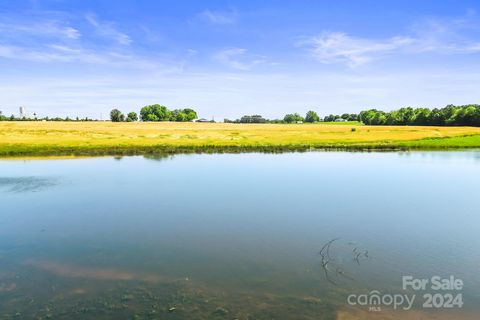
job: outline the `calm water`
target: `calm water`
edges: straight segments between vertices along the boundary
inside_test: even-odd
[[[326,152],[281,154],[187,155],[153,158],[137,157],[54,160],[0,160],[0,319],[213,319],[385,319],[479,318],[480,312],[480,222],[479,207],[480,151],[462,152],[366,153]],[[462,296],[463,308],[433,310],[423,308],[423,294],[434,291],[402,290],[402,275],[418,278],[453,277],[463,280]],[[377,313],[365,306],[347,304],[347,296],[367,294],[372,290],[392,294],[418,294],[411,311],[397,310],[385,305]],[[318,254],[323,245],[336,237],[329,249],[327,266],[322,266],[322,256]]]

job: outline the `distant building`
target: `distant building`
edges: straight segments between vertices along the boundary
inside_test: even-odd
[[[345,122],[348,120],[341,118],[339,118],[334,121],[336,122]]]
[[[22,118],[27,118],[27,112],[25,107],[21,106],[20,108],[19,106],[19,116],[22,120]]]
[[[191,121],[193,122],[210,122],[210,121],[204,118],[199,118],[201,119],[195,119]]]

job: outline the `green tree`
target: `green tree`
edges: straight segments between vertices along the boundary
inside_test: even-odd
[[[155,114],[151,113],[149,114],[147,114],[146,117],[142,117],[143,119],[143,121],[160,121],[158,117]]]
[[[443,108],[435,108],[431,110],[427,108],[413,108],[409,107],[403,108],[389,112],[385,112],[374,109],[367,110],[360,113],[359,118],[364,124],[371,125],[424,125],[447,126],[480,126],[480,105],[473,104],[471,105],[465,105],[461,106],[449,105]]]
[[[285,115],[284,120],[284,122],[289,123],[303,122],[304,120],[304,118],[297,113],[293,113],[295,114],[289,114]]]
[[[165,106],[157,104],[153,104],[155,105],[151,105],[143,107],[140,112],[140,118],[144,121],[166,121],[170,120],[171,113]]]
[[[134,122],[138,120],[138,117],[136,112],[129,112],[127,115],[126,121],[129,122]]]
[[[183,112],[186,116],[185,122],[186,121],[191,121],[198,118],[198,116],[195,110],[189,108],[185,108],[184,110],[183,108]]]
[[[414,111],[414,115],[413,124],[418,125],[428,125],[431,113],[430,109],[426,108],[416,108]]]
[[[190,121],[197,118],[197,114],[194,110],[189,108],[181,109],[177,109],[170,111],[167,107],[158,104],[154,104],[143,107],[140,112],[140,119],[143,121]]]
[[[308,111],[305,117],[305,122],[313,123],[315,122],[319,122],[320,120],[320,118],[316,112],[312,111]]]
[[[123,114],[120,110],[116,109],[112,109],[110,113],[110,118],[112,122],[122,122],[126,119],[125,118]]]
[[[187,121],[187,116],[183,111],[183,110],[178,109],[171,111],[171,121],[182,122]]]

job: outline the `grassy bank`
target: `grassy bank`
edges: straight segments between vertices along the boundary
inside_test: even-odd
[[[382,150],[405,149],[437,149],[476,148],[480,147],[480,128],[466,127],[367,126],[354,123],[346,125],[318,124],[252,124],[172,123],[122,123],[100,122],[0,122],[0,156],[97,155],[141,154],[156,153],[201,152],[243,152],[254,151],[267,152],[300,151],[313,149]]]

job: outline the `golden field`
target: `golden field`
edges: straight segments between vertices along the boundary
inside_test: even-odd
[[[244,124],[200,123],[150,122],[119,123],[105,122],[54,122],[26,121],[12,122],[0,122],[0,155],[6,156],[15,155],[95,154],[140,153],[144,152],[205,151],[251,151],[302,150],[310,148],[435,148],[480,147],[480,128],[472,127],[380,126],[364,126],[357,123],[344,125],[326,124]]]

